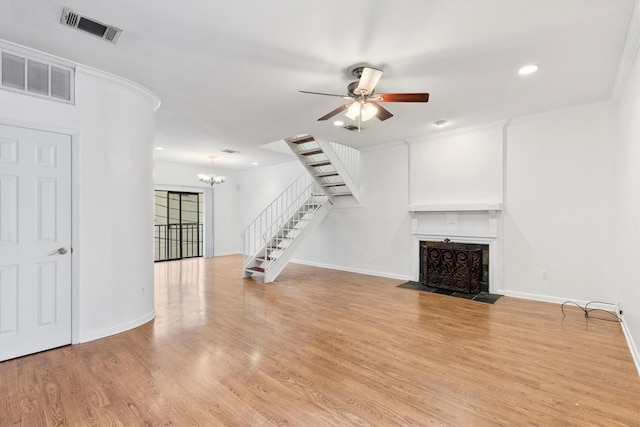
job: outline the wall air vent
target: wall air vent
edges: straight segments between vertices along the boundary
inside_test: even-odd
[[[98,21],[85,17],[70,9],[64,8],[61,16],[60,23],[67,26],[81,30],[108,41],[115,43],[122,32],[122,30],[115,27],[106,25]]]
[[[5,51],[0,45],[0,88],[24,93],[72,104],[74,103],[75,70],[71,64],[63,64],[51,58],[41,55],[27,55],[21,51]]]

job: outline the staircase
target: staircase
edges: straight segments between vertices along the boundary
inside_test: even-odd
[[[358,150],[336,143],[330,143],[315,139],[311,134],[284,139],[287,144],[331,200],[335,203],[343,204],[346,200],[359,207],[361,201],[360,189],[353,174],[359,170],[359,154]]]
[[[242,232],[243,244],[243,277],[262,276],[264,283],[273,282],[291,258],[296,249],[304,239],[324,218],[328,213],[331,207],[328,197],[307,173],[304,173],[286,189]]]
[[[358,150],[335,143],[328,143],[307,135],[284,139],[285,141],[300,160],[308,171],[302,174],[286,189],[242,232],[243,244],[243,277],[261,277],[264,283],[273,282],[288,263],[296,249],[304,239],[326,216],[332,207],[360,205],[361,193],[356,181],[359,165],[359,154]]]

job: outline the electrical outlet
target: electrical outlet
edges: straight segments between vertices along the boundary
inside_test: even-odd
[[[544,271],[541,271],[541,279],[544,280],[548,280],[548,272],[546,270],[542,270]]]
[[[622,315],[623,313],[622,307],[622,303],[619,302],[617,305],[617,310],[619,315]]]

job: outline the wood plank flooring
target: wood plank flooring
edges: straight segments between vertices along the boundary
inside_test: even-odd
[[[586,319],[578,309],[569,308],[563,319],[559,306],[504,297],[493,305],[395,287],[402,281],[290,264],[276,283],[265,285],[241,277],[240,256],[156,263],[156,320],[131,331],[85,344],[70,346],[0,363],[0,426],[139,426],[283,426],[415,426],[432,425],[469,426],[640,426],[640,381],[619,324]]]

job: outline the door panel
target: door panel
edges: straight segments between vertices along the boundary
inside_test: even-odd
[[[71,136],[54,133],[0,125],[0,351],[0,361],[71,343],[71,217]]]

